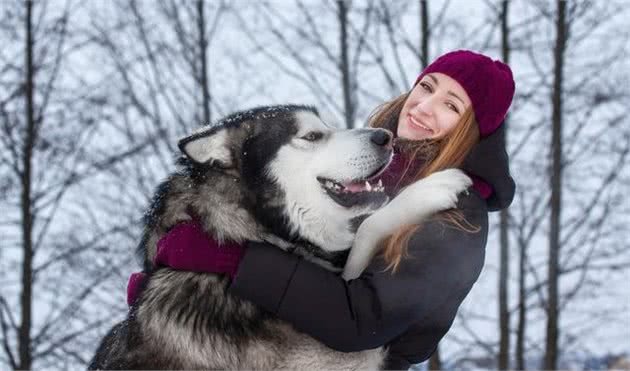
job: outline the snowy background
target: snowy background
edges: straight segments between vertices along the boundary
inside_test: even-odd
[[[548,307],[559,309],[551,327],[558,330],[557,357],[553,368],[590,369],[618,367],[630,358],[630,218],[628,153],[630,149],[630,34],[628,1],[491,1],[473,0],[235,1],[1,0],[0,15],[0,368],[83,369],[106,331],[126,314],[125,292],[128,275],[139,268],[132,253],[140,238],[141,218],[156,185],[173,167],[177,138],[234,111],[267,104],[296,103],[315,105],[340,127],[361,127],[374,107],[408,89],[426,61],[452,49],[471,48],[508,62],[514,70],[517,92],[507,123],[507,140],[518,193],[501,226],[499,213],[493,214],[485,268],[432,362],[433,368],[541,368],[548,349]],[[559,214],[552,212],[552,172],[561,176]],[[549,273],[549,246],[558,246],[557,276]],[[553,158],[553,127],[560,127],[561,156]],[[499,282],[507,282],[505,306],[499,307]],[[555,215],[560,226],[556,245],[550,225]],[[550,282],[558,282],[558,296],[549,295]],[[500,332],[500,310],[510,316],[503,319],[507,332]],[[507,264],[500,259],[500,250],[507,254]]]

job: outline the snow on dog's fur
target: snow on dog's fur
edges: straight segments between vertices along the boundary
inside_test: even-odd
[[[232,114],[212,127],[205,127],[179,142],[183,155],[178,162],[179,169],[159,186],[147,215],[143,237],[138,249],[144,260],[144,270],[149,276],[146,286],[124,321],[114,327],[103,340],[89,368],[197,369],[375,369],[381,366],[386,352],[381,348],[352,353],[334,351],[249,302],[226,293],[227,278],[220,275],[178,271],[152,265],[157,242],[177,223],[195,218],[201,223],[207,233],[220,241],[266,241],[330,269],[341,271],[358,227],[365,245],[354,244],[353,253],[355,262],[346,266],[346,277],[360,273],[373,253],[376,244],[383,236],[359,226],[364,219],[372,224],[383,222],[386,228],[374,228],[380,233],[390,231],[394,220],[418,222],[430,213],[454,206],[455,195],[469,184],[469,179],[459,172],[444,173],[433,182],[429,176],[422,186],[410,187],[405,200],[428,202],[426,207],[419,204],[411,212],[407,205],[400,210],[387,206],[378,211],[389,200],[380,185],[369,182],[388,165],[392,155],[391,133],[381,129],[336,130],[323,123],[314,108],[303,106],[273,106]],[[432,194],[421,197],[417,195],[427,191]]]

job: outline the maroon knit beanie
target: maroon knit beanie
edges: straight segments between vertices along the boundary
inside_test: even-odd
[[[514,95],[515,85],[510,67],[498,60],[494,61],[485,55],[466,50],[458,50],[443,55],[424,69],[415,82],[414,87],[427,73],[442,73],[456,80],[464,89],[471,100],[475,118],[478,123],[481,137],[487,136],[496,130],[502,123],[511,104]]]

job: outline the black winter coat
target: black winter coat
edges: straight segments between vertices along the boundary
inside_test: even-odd
[[[403,259],[396,274],[384,270],[386,264],[377,257],[359,278],[346,282],[337,274],[326,270],[301,258],[261,244],[251,243],[239,267],[238,273],[230,288],[231,292],[264,308],[335,350],[348,352],[364,350],[386,345],[389,349],[385,369],[407,369],[410,365],[428,359],[451,326],[460,305],[476,281],[483,267],[488,230],[488,212],[503,209],[511,204],[515,187],[509,172],[503,129],[500,129],[476,145],[462,167],[466,172],[482,179],[493,187],[493,194],[486,201],[472,188],[468,195],[461,195],[458,206],[468,221],[481,229],[476,233],[465,232],[438,221],[427,221],[411,238],[409,244],[409,258]]]

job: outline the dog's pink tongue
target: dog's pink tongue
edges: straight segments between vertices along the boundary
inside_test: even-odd
[[[365,190],[365,184],[363,183],[350,183],[348,184],[344,184],[344,186],[347,191],[354,192],[360,192]]]

